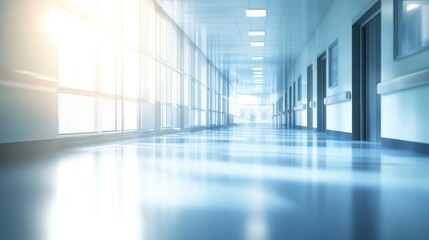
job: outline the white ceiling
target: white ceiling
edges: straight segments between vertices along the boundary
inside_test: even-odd
[[[232,79],[237,81],[237,89],[240,94],[271,94],[273,86],[279,86],[279,81],[284,81],[280,75],[281,69],[287,67],[298,55],[313,34],[316,28],[328,11],[334,0],[156,0],[165,11],[185,32],[215,64],[222,71]],[[264,83],[262,91],[255,89],[252,73],[252,67],[264,67]],[[257,18],[248,18],[245,14],[245,9],[267,9],[267,17]],[[248,37],[248,31],[260,31],[266,31],[265,37]],[[265,47],[250,47],[250,41],[265,41]],[[251,61],[251,56],[263,56],[264,60],[260,62]]]

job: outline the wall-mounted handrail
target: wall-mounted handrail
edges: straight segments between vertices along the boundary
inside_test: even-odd
[[[299,105],[298,105],[294,107],[294,111],[303,111],[307,109],[307,104],[301,104]]]
[[[377,93],[381,95],[384,95],[399,91],[417,87],[425,85],[429,85],[429,69],[427,69],[420,71],[416,72],[403,76],[387,81],[382,82],[377,85]]]
[[[324,99],[324,103],[325,105],[329,105],[336,104],[349,101],[351,100],[351,93],[350,91],[346,91],[344,92],[343,92],[329,96],[325,98]]]

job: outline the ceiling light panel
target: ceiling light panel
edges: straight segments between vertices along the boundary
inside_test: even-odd
[[[246,10],[246,16],[249,17],[265,17],[266,15],[267,14],[265,9],[250,9]]]
[[[265,36],[265,31],[249,31],[248,34],[250,36]]]
[[[262,61],[264,58],[263,57],[255,56],[256,57],[252,57],[251,60],[258,61]]]
[[[264,42],[251,42],[251,46],[254,47],[263,47],[265,45]]]

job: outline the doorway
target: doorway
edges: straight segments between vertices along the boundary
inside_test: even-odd
[[[317,62],[317,128],[318,132],[325,132],[326,130],[326,106],[324,103],[324,99],[326,96],[326,92],[327,70],[327,63],[326,52],[324,52],[318,57]]]
[[[381,97],[377,93],[377,85],[381,80],[381,25],[380,2],[378,2],[373,6],[353,25],[353,84],[352,89],[354,93],[353,104],[353,139],[366,141],[377,142],[381,141]]]
[[[289,87],[289,103],[287,112],[288,116],[288,127],[291,128],[292,128],[293,125],[292,120],[292,111],[293,113],[292,104],[292,87]]]
[[[313,101],[313,65],[311,65],[307,67],[307,107],[307,128],[310,130],[314,129],[313,128],[313,109],[309,107],[311,102]]]
[[[291,107],[292,115],[292,128],[295,129],[296,127],[296,114],[294,109],[296,106],[297,91],[296,86],[296,81],[294,81],[293,84],[293,88],[292,105],[292,109]]]

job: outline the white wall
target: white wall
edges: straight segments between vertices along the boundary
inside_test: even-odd
[[[429,143],[429,129],[428,125],[429,111],[429,86],[416,88],[398,92],[382,96],[382,117],[381,121],[382,129],[382,137],[401,140],[424,143]],[[393,0],[382,0],[382,81],[388,81],[395,78],[429,67],[429,49],[419,53],[399,60],[394,60],[394,38],[394,25],[393,4]]]
[[[57,73],[56,49],[54,41],[48,34],[44,26],[44,17],[53,7],[54,1],[50,0],[5,0],[0,2],[0,129],[0,143],[51,139],[56,137],[58,128],[57,117],[57,95],[55,89],[56,83],[38,78],[38,75],[50,78],[55,81]],[[24,73],[19,71],[27,71]]]
[[[346,91],[352,91],[352,27],[354,20],[358,18],[362,13],[375,0],[337,0],[332,6],[327,15],[318,27],[315,33],[295,62],[293,70],[288,75],[289,85],[296,81],[299,75],[302,74],[303,84],[303,102],[307,103],[307,67],[313,63],[313,99],[317,100],[317,59],[320,54],[328,50],[329,46],[338,38],[339,44],[339,83],[337,87],[331,89],[327,87],[327,96]],[[330,130],[352,133],[352,101],[349,102],[327,106],[327,129]],[[307,126],[306,112],[298,112],[297,125],[303,126]],[[317,127],[317,110],[314,108],[313,113],[314,118],[313,123],[313,127]]]

